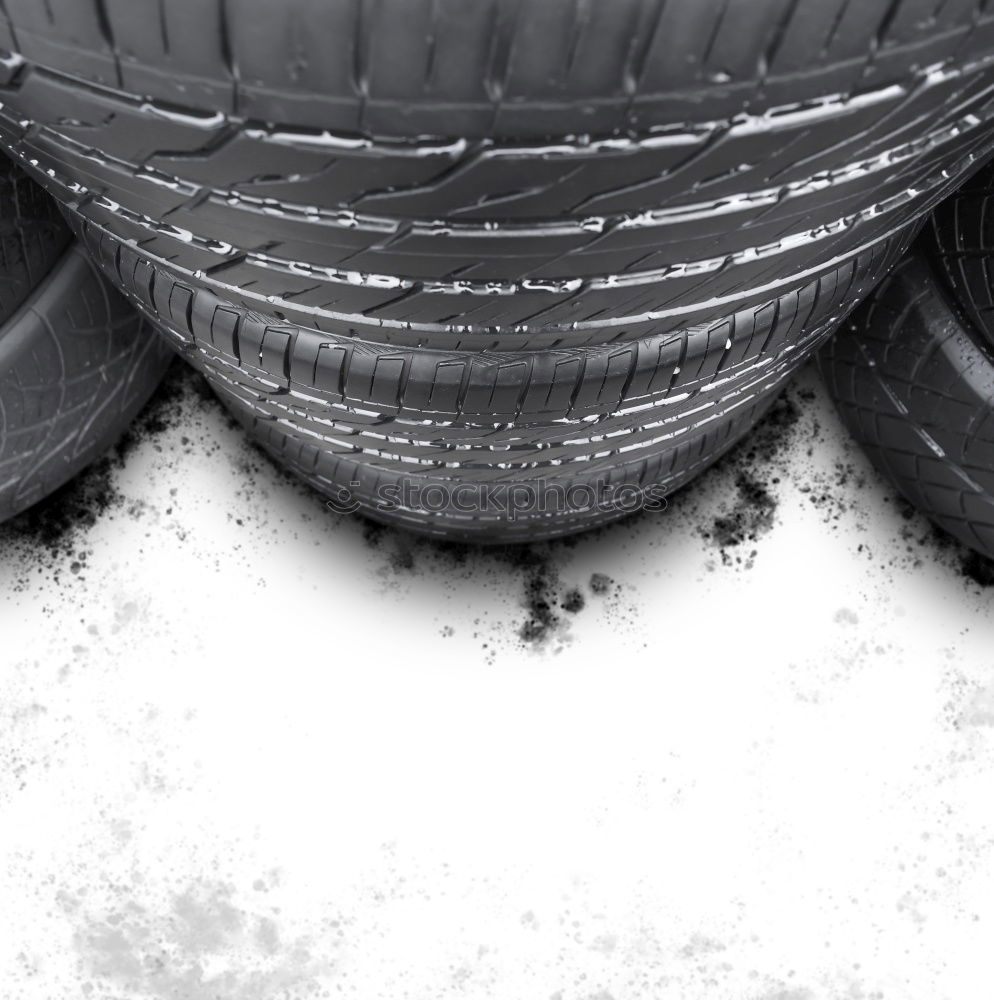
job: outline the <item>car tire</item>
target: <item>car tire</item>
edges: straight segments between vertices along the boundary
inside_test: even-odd
[[[994,112],[994,14],[954,0],[927,16],[914,0],[763,0],[745,5],[716,0],[549,0],[298,0],[205,4],[197,0],[7,0],[2,11],[0,139],[72,213],[77,230],[110,276],[181,346],[268,449],[337,502],[345,495],[366,513],[422,531],[483,541],[528,540],[593,526],[679,487],[746,432],[785,379],[891,266],[926,213],[990,151]],[[467,511],[453,497],[465,484],[476,491]],[[623,488],[625,501],[588,502]],[[511,493],[529,508],[509,516]],[[427,490],[446,500],[418,507]]]
[[[7,256],[16,265],[10,273],[0,267],[0,284],[9,294],[0,301],[9,305],[14,288],[25,290],[20,302],[0,324],[0,521],[13,517],[60,487],[113,444],[154,390],[173,355],[166,343],[105,280],[83,249],[72,242],[69,229],[59,222],[57,209],[38,209],[44,221],[41,234],[26,230],[16,243],[24,252]],[[25,195],[23,187],[32,183],[21,176],[1,192],[0,219],[9,208],[12,190],[32,203],[46,197],[39,191]],[[53,256],[45,273],[39,276],[46,258],[41,248]]]
[[[826,383],[844,422],[877,467],[912,505],[964,544],[987,557],[994,557],[994,344],[976,328],[960,301],[952,297],[938,266],[930,238],[925,240],[906,258],[821,353],[818,361]]]

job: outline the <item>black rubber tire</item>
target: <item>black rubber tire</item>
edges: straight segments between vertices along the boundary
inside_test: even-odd
[[[994,168],[986,167],[976,173],[952,195],[943,202],[932,216],[929,238],[928,252],[958,308],[965,312],[976,331],[994,349]]]
[[[91,224],[76,222],[81,239],[107,273],[205,375],[226,405],[272,456],[345,508],[423,533],[489,544],[560,536],[598,525],[660,502],[731,447],[760,418],[786,380],[905,251],[911,230],[757,309],[742,310],[720,323],[599,349],[475,354],[393,348],[274,323],[272,317],[243,310],[193,282],[178,281],[172,267],[126,246]],[[433,490],[449,498],[441,507],[392,503],[399,494],[425,496]],[[479,494],[452,499],[459,485],[480,486]],[[579,502],[597,490],[597,505]]]
[[[994,41],[994,15],[975,0],[748,0],[608,0],[286,0],[5,0],[0,43],[32,64],[51,67],[105,88],[127,91],[164,104],[206,108],[262,122],[288,123],[350,133],[517,138],[638,131],[662,122],[727,119],[747,108],[816,100],[888,85],[953,58],[964,64],[989,55]]]
[[[994,350],[989,340],[977,330],[949,293],[935,268],[931,242],[926,240],[896,268],[839,334],[819,353],[820,369],[844,421],[874,463],[908,501],[965,544],[988,557],[994,557]]]
[[[56,202],[10,160],[0,155],[0,325],[7,321],[54,265],[71,241],[72,234],[62,217]]]
[[[887,268],[916,222],[989,153],[994,112],[994,15],[970,0],[757,0],[745,4],[720,0],[466,0],[217,0],[6,0],[0,18],[0,43],[10,49],[0,87],[0,138],[69,209],[110,273],[180,340],[257,434],[293,468],[327,491],[356,490],[366,510],[381,487],[398,479],[514,488],[524,481],[676,487],[746,431],[777,386]],[[602,511],[575,510],[517,521],[445,510],[383,514],[427,530],[497,540],[557,534],[604,520]]]
[[[765,48],[756,48],[747,98],[715,120],[720,83],[701,81],[684,58],[695,89],[681,117],[639,118],[641,131],[632,133],[621,101],[611,130],[586,132],[581,85],[569,88],[559,104],[574,103],[550,138],[468,137],[450,124],[433,139],[392,133],[334,133],[282,117],[262,120],[217,110],[189,79],[189,99],[182,107],[156,104],[139,91],[96,88],[68,74],[86,47],[57,48],[53,39],[64,22],[99,51],[101,20],[85,0],[52,4],[54,23],[26,34],[39,12],[32,1],[9,6],[16,39],[51,39],[39,50],[66,63],[18,62],[1,94],[0,136],[42,183],[81,216],[235,303],[305,327],[399,346],[511,351],[617,343],[725,318],[837,269],[851,256],[887,239],[933,207],[990,148],[994,98],[994,37],[978,57],[976,43],[990,25],[955,2],[945,6],[948,31],[895,45],[885,77],[872,56],[879,39],[863,37],[864,58],[849,91],[822,90],[808,98],[773,98],[755,72]],[[273,7],[284,20],[352,9],[352,0],[294,0],[274,5],[244,2],[238,24]],[[710,37],[724,0],[680,0],[671,6]],[[158,38],[159,19],[132,23],[129,12],[145,5],[101,2],[105,33],[118,38],[117,19]],[[821,17],[824,0],[765,2],[794,12],[781,29],[789,35]],[[486,21],[511,0],[465,0],[465,10]],[[888,1],[889,28],[911,19],[919,3]],[[441,126],[452,106],[444,91],[423,101]],[[824,80],[818,71],[796,83],[799,95]],[[189,15],[205,38],[220,27]],[[800,51],[817,62],[816,31]],[[600,0],[589,7],[621,18],[618,9]],[[877,0],[838,8],[866,11]],[[918,62],[924,53],[947,67]],[[186,5],[163,0],[166,13]],[[530,80],[542,92],[541,73]]]
[[[110,286],[80,246],[71,246],[0,329],[0,521],[14,516],[54,491],[115,443],[158,384],[173,355],[165,341]]]

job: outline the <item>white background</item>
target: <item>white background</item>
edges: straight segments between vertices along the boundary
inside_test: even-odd
[[[0,997],[276,1000],[292,997],[416,998],[833,1000],[990,998],[994,897],[994,695],[991,594],[962,573],[960,553],[932,541],[924,520],[902,516],[893,496],[848,442],[810,370],[790,392],[803,416],[773,453],[749,459],[747,447],[657,513],[539,553],[554,596],[578,587],[587,602],[536,643],[520,640],[529,571],[500,554],[442,552],[329,512],[312,493],[287,481],[188,383],[160,432],[147,431],[114,473],[108,510],[56,541],[9,531],[3,536],[0,713]],[[736,476],[748,467],[777,498],[774,522],[743,545],[722,550],[705,533],[736,504]],[[612,578],[607,595],[590,592],[593,572]]]

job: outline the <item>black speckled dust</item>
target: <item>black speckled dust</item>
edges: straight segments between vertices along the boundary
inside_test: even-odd
[[[574,629],[589,615],[605,620],[615,633],[634,635],[639,625],[638,581],[653,573],[660,546],[670,533],[696,539],[706,572],[748,573],[762,560],[764,539],[775,533],[785,504],[809,503],[827,530],[845,527],[859,531],[867,512],[866,487],[874,475],[854,445],[846,445],[841,460],[825,461],[826,444],[838,438],[838,428],[821,426],[828,406],[810,367],[777,400],[750,435],[687,488],[670,498],[668,511],[639,515],[575,537],[532,545],[485,548],[431,541],[354,517],[330,513],[317,495],[291,477],[240,434],[218,435],[218,428],[235,426],[201,377],[177,360],[153,399],[117,446],[72,483],[0,529],[0,544],[16,591],[47,584],[78,586],[86,581],[92,553],[89,537],[97,525],[123,517],[139,521],[155,513],[174,535],[177,546],[189,545],[183,523],[182,464],[189,453],[220,450],[242,484],[225,502],[231,522],[246,532],[246,552],[252,554],[252,531],[287,532],[291,537],[297,526],[280,522],[280,498],[299,498],[293,517],[320,523],[320,544],[333,553],[338,530],[357,533],[384,588],[435,587],[456,607],[460,590],[468,586],[493,594],[493,611],[485,610],[472,622],[473,634],[487,658],[508,647],[558,653],[568,646]],[[863,541],[855,543],[852,557],[882,562],[895,574],[913,570],[927,560],[938,560],[972,589],[994,586],[994,565],[940,535],[896,497],[878,498],[873,503],[892,504],[899,517],[901,548],[884,550]],[[170,505],[154,513],[134,490],[122,491],[119,476],[134,456],[159,451],[160,474],[177,476]],[[454,609],[451,621],[440,611],[439,633],[443,638],[466,626]],[[693,586],[702,566],[689,553],[685,573]],[[840,544],[852,545],[851,536],[840,534]]]
[[[390,584],[401,578],[420,579],[436,578],[453,581],[453,587],[470,578],[477,583],[490,581],[499,586],[517,580],[519,615],[512,621],[510,634],[500,634],[489,629],[479,619],[477,635],[485,652],[492,654],[502,644],[522,645],[534,649],[560,649],[569,639],[571,627],[577,616],[595,604],[610,613],[615,605],[608,599],[617,596],[617,587],[606,574],[595,573],[587,581],[570,578],[567,566],[569,554],[583,540],[569,539],[527,545],[484,547],[430,540],[367,520],[363,525],[363,539],[371,551],[382,560],[380,574]],[[443,636],[454,635],[454,625],[446,624],[442,629]]]
[[[522,645],[537,651],[560,650],[569,642],[572,628],[581,615],[595,611],[605,617],[613,631],[630,631],[638,616],[633,606],[636,595],[633,583],[615,580],[610,573],[597,571],[578,578],[572,568],[577,553],[635,549],[631,576],[644,572],[651,558],[652,545],[641,545],[639,540],[667,528],[668,513],[646,513],[572,537],[542,543],[505,547],[477,547],[433,542],[370,521],[363,530],[366,543],[382,561],[381,574],[387,579],[426,577],[516,580],[520,613],[504,634],[481,627],[479,635],[484,651],[490,655],[498,645]],[[673,498],[673,508],[680,513],[680,530],[695,529],[709,550],[717,553],[718,565],[735,570],[752,568],[761,539],[776,527],[779,488],[806,401],[792,388],[777,400],[749,438]],[[445,623],[441,634],[452,635],[455,626]]]
[[[133,454],[142,446],[157,447],[156,440],[168,430],[196,422],[196,412],[219,408],[203,379],[177,358],[170,367],[162,383],[129,429],[108,453],[96,461],[73,480],[21,514],[0,526],[0,546],[7,561],[17,563],[18,569],[14,584],[16,590],[23,590],[40,582],[61,583],[73,578],[85,578],[89,554],[88,535],[99,522],[121,517],[140,520],[146,512],[144,503],[127,498],[117,484],[118,475]]]

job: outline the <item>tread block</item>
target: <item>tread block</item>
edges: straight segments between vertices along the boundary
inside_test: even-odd
[[[233,310],[218,307],[214,311],[210,327],[211,341],[216,348],[223,353],[237,360],[240,359],[238,335],[239,321],[239,314]]]

